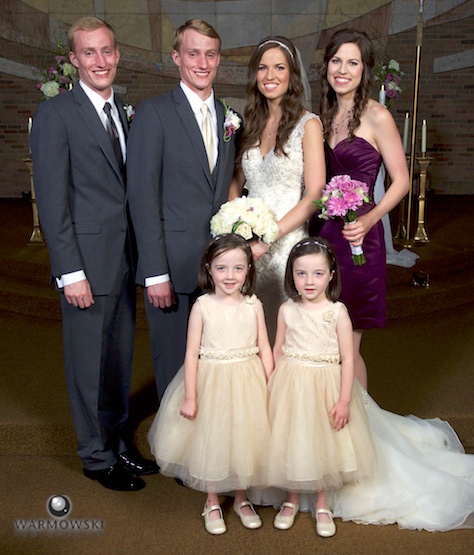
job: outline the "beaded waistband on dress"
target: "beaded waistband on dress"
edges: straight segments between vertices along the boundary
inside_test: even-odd
[[[234,350],[221,350],[209,349],[202,347],[200,348],[199,353],[200,358],[208,360],[225,361],[234,361],[238,359],[244,359],[252,356],[258,353],[260,349],[256,346],[245,348]]]
[[[304,361],[316,363],[335,364],[340,364],[340,354],[318,354],[305,351],[299,351],[287,348],[288,347],[283,346],[282,350],[284,355],[289,358],[292,358]]]

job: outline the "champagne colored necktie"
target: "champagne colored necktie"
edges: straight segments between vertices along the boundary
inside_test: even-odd
[[[112,117],[111,110],[111,104],[108,102],[106,102],[103,109],[107,116],[107,131],[111,140],[114,151],[121,171],[123,172],[124,167],[122,150],[121,150],[119,134],[115,123]]]
[[[202,119],[202,133],[205,146],[209,163],[211,173],[213,172],[215,164],[214,156],[214,133],[213,135],[211,116],[207,104],[203,103],[201,107]]]

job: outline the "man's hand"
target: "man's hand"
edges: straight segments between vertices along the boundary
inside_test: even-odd
[[[165,282],[149,286],[146,288],[148,301],[156,308],[168,308],[175,304],[175,300],[174,291],[170,280]]]
[[[88,280],[81,280],[72,284],[64,286],[64,294],[66,299],[68,303],[74,306],[82,309],[89,308],[94,302],[92,294],[90,285]]]

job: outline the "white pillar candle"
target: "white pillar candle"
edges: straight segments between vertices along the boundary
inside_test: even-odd
[[[421,149],[422,155],[426,155],[427,132],[427,124],[426,120],[422,120],[422,132]]]
[[[30,116],[28,119],[28,134],[32,133],[31,132],[32,126],[32,119]]]
[[[385,101],[386,97],[385,86],[383,85],[382,84],[379,93],[379,103],[385,106]]]
[[[403,138],[403,147],[405,154],[407,151],[408,144],[408,140],[409,124],[410,116],[409,112],[406,112],[404,125]]]

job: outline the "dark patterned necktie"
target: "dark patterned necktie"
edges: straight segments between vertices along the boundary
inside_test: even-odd
[[[111,104],[108,102],[106,102],[103,109],[107,116],[107,131],[111,140],[112,144],[121,172],[123,173],[124,167],[122,150],[121,149],[119,135],[117,128],[111,113]]]

